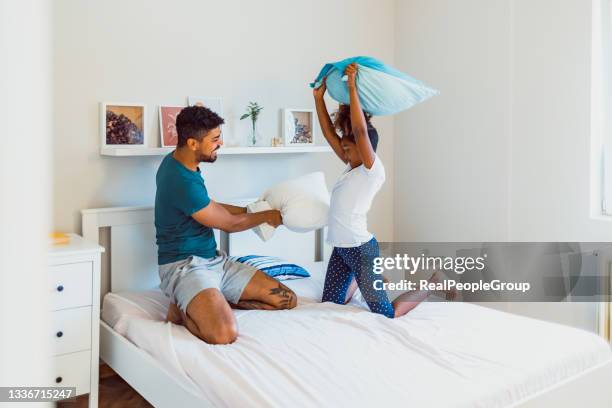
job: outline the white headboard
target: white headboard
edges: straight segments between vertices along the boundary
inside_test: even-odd
[[[103,228],[110,228],[110,241],[107,245],[105,254],[110,271],[110,292],[147,290],[157,288],[159,284],[154,218],[154,208],[150,206],[139,206],[137,207],[117,207],[82,210],[82,236],[89,241],[100,244],[100,233]],[[251,231],[229,234],[215,230],[215,235],[219,248],[231,255],[256,254],[278,256],[291,261],[298,262],[319,261],[323,259],[324,248],[323,239],[323,229],[304,234],[297,234],[279,226],[272,239],[264,243]],[[245,199],[231,204],[243,204]]]

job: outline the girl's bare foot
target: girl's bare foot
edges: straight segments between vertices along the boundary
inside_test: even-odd
[[[398,297],[392,302],[394,309],[395,313],[394,317],[396,318],[404,315],[413,309],[419,304],[425,300],[431,293],[429,290],[422,290],[418,289],[420,290],[416,290],[404,293]],[[435,272],[429,280],[429,282],[432,282],[432,278],[434,278]]]
[[[413,309],[422,302],[429,296],[430,292],[427,290],[415,290],[408,292],[404,293],[396,298],[392,303],[394,310],[394,317],[396,318],[404,315]]]
[[[401,295],[392,302],[395,312],[395,318],[402,316],[410,311],[423,301],[432,293],[428,290],[417,290],[408,292]],[[455,299],[458,293],[455,288],[445,291],[443,291],[447,300],[451,301]],[[434,283],[438,283],[442,282],[441,273],[435,271],[428,281]]]
[[[183,318],[180,310],[175,303],[170,303],[168,310],[166,321],[169,322],[179,325],[183,325]]]

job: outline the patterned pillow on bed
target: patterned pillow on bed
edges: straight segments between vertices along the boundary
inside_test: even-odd
[[[229,257],[234,261],[253,266],[270,276],[278,280],[285,280],[298,279],[310,277],[310,274],[302,267],[279,258],[270,256],[249,255],[245,256],[237,256]]]

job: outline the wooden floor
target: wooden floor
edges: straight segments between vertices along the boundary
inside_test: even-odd
[[[103,364],[100,368],[99,397],[99,407],[110,408],[148,408],[152,406],[131,387],[117,374],[107,365]],[[77,398],[76,401],[67,401],[56,404],[61,408],[86,408],[88,405],[88,395],[84,395]]]

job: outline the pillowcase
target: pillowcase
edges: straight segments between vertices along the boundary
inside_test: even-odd
[[[310,277],[310,274],[303,267],[286,261],[276,257],[268,256],[248,255],[239,257],[233,256],[229,257],[231,260],[255,267],[268,275],[278,280],[287,280],[300,279]]]
[[[272,208],[280,210],[283,218],[283,224],[289,229],[295,232],[307,232],[318,229],[326,225],[329,211],[330,196],[326,184],[323,172],[314,172],[279,184],[269,189],[262,195],[261,199],[269,204]]]
[[[342,104],[350,104],[350,99],[344,72],[347,66],[354,62],[358,64],[357,83],[358,91],[363,110],[373,115],[391,115],[410,108],[440,93],[423,82],[397,70],[372,57],[360,56],[350,58],[340,61],[326,64],[322,69],[314,82],[309,85],[313,88],[320,87],[325,77],[328,91],[332,98]]]
[[[252,228],[252,231],[264,242],[269,240],[273,235],[276,229],[267,223],[264,223]],[[265,201],[257,201],[246,206],[248,213],[252,213],[264,211],[272,209],[269,203]]]
[[[283,225],[292,231],[300,233],[312,231],[321,228],[327,224],[330,196],[326,186],[325,177],[322,172],[315,172],[279,184],[267,190],[257,202],[247,205],[247,211],[256,212],[268,209],[279,209],[283,218]],[[273,234],[274,228],[266,223],[252,229],[262,240],[267,241]]]

